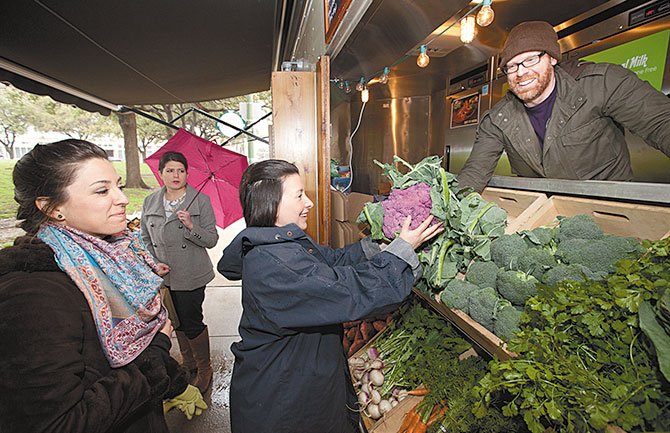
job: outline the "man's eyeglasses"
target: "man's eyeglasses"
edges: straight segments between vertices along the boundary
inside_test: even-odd
[[[539,54],[533,55],[527,58],[519,63],[506,65],[501,67],[502,72],[507,75],[508,74],[517,72],[520,65],[522,65],[526,68],[531,67],[539,63],[543,55],[547,54],[545,51],[541,51]]]

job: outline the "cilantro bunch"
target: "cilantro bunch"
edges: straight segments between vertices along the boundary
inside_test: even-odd
[[[503,234],[505,229],[507,216],[505,211],[493,203],[488,202],[470,188],[460,188],[455,176],[442,168],[441,159],[436,156],[428,157],[413,165],[394,155],[394,164],[384,164],[374,161],[383,170],[383,174],[392,181],[391,198],[398,194],[408,200],[415,189],[422,189],[429,186],[430,212],[436,219],[444,224],[445,231],[427,243],[418,255],[423,268],[423,278],[417,285],[424,290],[439,292],[460,272],[465,272],[469,263],[474,259],[490,260],[490,241]],[[394,200],[385,207],[383,203],[367,203],[356,222],[369,224],[372,238],[376,240],[390,240],[392,232],[398,229],[385,230],[385,227],[399,227],[398,223],[408,213],[407,206],[400,201]],[[413,203],[417,200],[421,200],[420,211],[428,207],[426,199],[411,198]]]

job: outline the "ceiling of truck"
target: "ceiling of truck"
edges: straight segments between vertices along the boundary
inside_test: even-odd
[[[60,100],[77,103],[78,99],[24,77],[33,72],[41,77],[118,105],[190,102],[224,98],[266,90],[270,85],[276,10],[279,0],[200,0],[191,2],[156,0],[124,1],[21,0],[4,2],[0,16],[0,80],[7,81],[34,93],[50,94]],[[23,72],[17,75],[16,68]]]
[[[500,50],[510,29],[520,22],[531,20],[543,20],[557,26],[591,10],[609,3],[613,4],[622,3],[622,0],[567,0],[559,2],[538,2],[534,0],[493,0],[492,6],[495,12],[495,19],[491,25],[484,28],[478,27],[475,39],[471,44],[464,44],[459,40],[460,23],[455,25],[428,45],[428,53],[432,58],[426,69],[416,67],[416,54],[394,67],[388,86],[373,86],[369,89],[377,97],[396,97],[431,94],[445,87],[445,77],[453,77],[485,62]],[[395,0],[374,0],[356,29],[331,64],[331,77],[357,81],[361,77],[368,78],[377,74],[386,66],[390,65],[432,39],[447,26],[455,22],[479,2],[466,0],[426,0],[419,2],[402,2]]]

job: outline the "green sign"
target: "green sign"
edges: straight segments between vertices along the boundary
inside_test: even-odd
[[[660,92],[662,85],[670,35],[670,30],[665,30],[660,32],[604,50],[600,52],[584,57],[583,60],[595,62],[604,62],[618,64],[636,73],[640,79],[647,81]]]

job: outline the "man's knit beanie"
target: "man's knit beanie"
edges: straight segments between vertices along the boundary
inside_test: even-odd
[[[542,21],[527,21],[516,25],[510,32],[506,40],[501,53],[501,65],[505,65],[513,58],[519,54],[532,51],[544,51],[550,56],[560,61],[561,53],[557,35],[553,28],[549,23]]]

